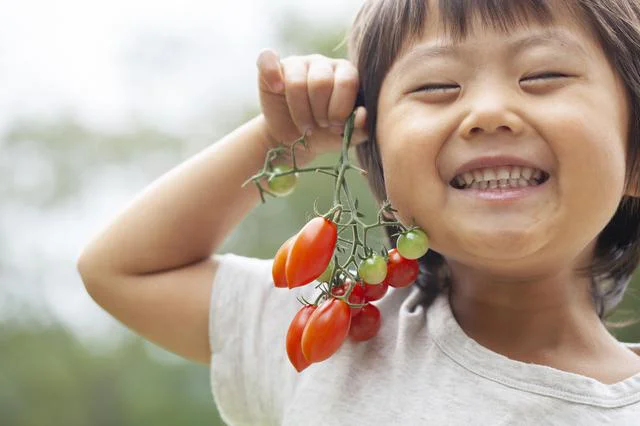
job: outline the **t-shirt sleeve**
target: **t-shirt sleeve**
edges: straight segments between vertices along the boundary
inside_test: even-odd
[[[214,256],[219,264],[213,284],[210,308],[209,335],[212,353],[211,366],[211,386],[217,406],[223,420],[232,425],[279,425],[285,408],[284,404],[293,393],[299,375],[288,360],[285,344],[286,333],[290,322],[301,305],[295,296],[313,297],[313,285],[291,290],[274,287],[271,275],[272,260],[264,260],[226,254]]]

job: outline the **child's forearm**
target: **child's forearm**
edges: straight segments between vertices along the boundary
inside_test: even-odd
[[[260,201],[259,191],[252,184],[241,189],[241,184],[263,167],[269,141],[263,116],[259,116],[173,169],[154,182],[132,201],[123,212],[84,249],[78,263],[79,268],[97,273],[143,274],[176,268],[202,260],[214,253],[233,229]]]

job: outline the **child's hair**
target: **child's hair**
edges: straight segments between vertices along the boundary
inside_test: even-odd
[[[554,24],[553,5],[563,4],[572,15],[596,35],[608,59],[623,81],[627,91],[630,114],[628,137],[626,182],[629,189],[637,192],[640,173],[640,5],[637,0],[502,0],[439,0],[439,11],[446,32],[456,42],[464,40],[468,33],[469,22],[477,15],[484,26],[508,34],[512,28],[534,22],[544,26]],[[357,147],[357,155],[362,166],[368,170],[368,182],[379,202],[386,199],[384,173],[376,140],[377,104],[383,80],[398,56],[407,45],[421,36],[429,10],[427,0],[367,0],[355,19],[349,39],[349,54],[360,75],[360,102],[367,110],[369,140]],[[578,271],[591,277],[591,292],[598,315],[602,319],[614,309],[621,300],[640,258],[640,199],[624,195],[615,214],[598,237],[593,263],[586,270]],[[446,261],[440,254],[430,250],[420,261],[421,273],[416,283],[425,294],[430,301],[450,283]],[[398,230],[388,229],[391,244],[396,245],[392,234]]]

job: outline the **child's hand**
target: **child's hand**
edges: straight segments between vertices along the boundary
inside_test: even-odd
[[[266,123],[268,133],[273,143],[291,143],[300,138],[305,132],[309,132],[308,137],[310,152],[306,155],[301,153],[306,159],[310,159],[321,153],[340,149],[345,122],[354,109],[359,86],[358,70],[347,60],[333,59],[318,55],[288,57],[281,61],[277,53],[268,49],[261,52],[258,58],[260,103]],[[353,146],[367,139],[364,128],[366,119],[366,110],[361,106],[357,111],[354,134],[351,141]]]

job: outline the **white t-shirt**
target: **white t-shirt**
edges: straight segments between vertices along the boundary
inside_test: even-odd
[[[391,289],[382,300],[374,302],[381,311],[383,324],[378,335],[369,341],[357,343],[347,340],[331,358],[297,373],[286,356],[285,339],[290,321],[301,306],[296,299],[297,294],[312,297],[316,291],[312,285],[292,290],[273,287],[271,276],[271,261],[228,255],[215,255],[220,264],[212,290],[210,325],[212,390],[223,420],[231,425],[323,425],[547,425],[640,425],[640,374],[612,385],[602,384],[594,379],[544,366],[516,361],[484,348],[466,335],[453,316],[446,296],[440,295],[427,310],[420,304],[421,294],[417,288]]]

